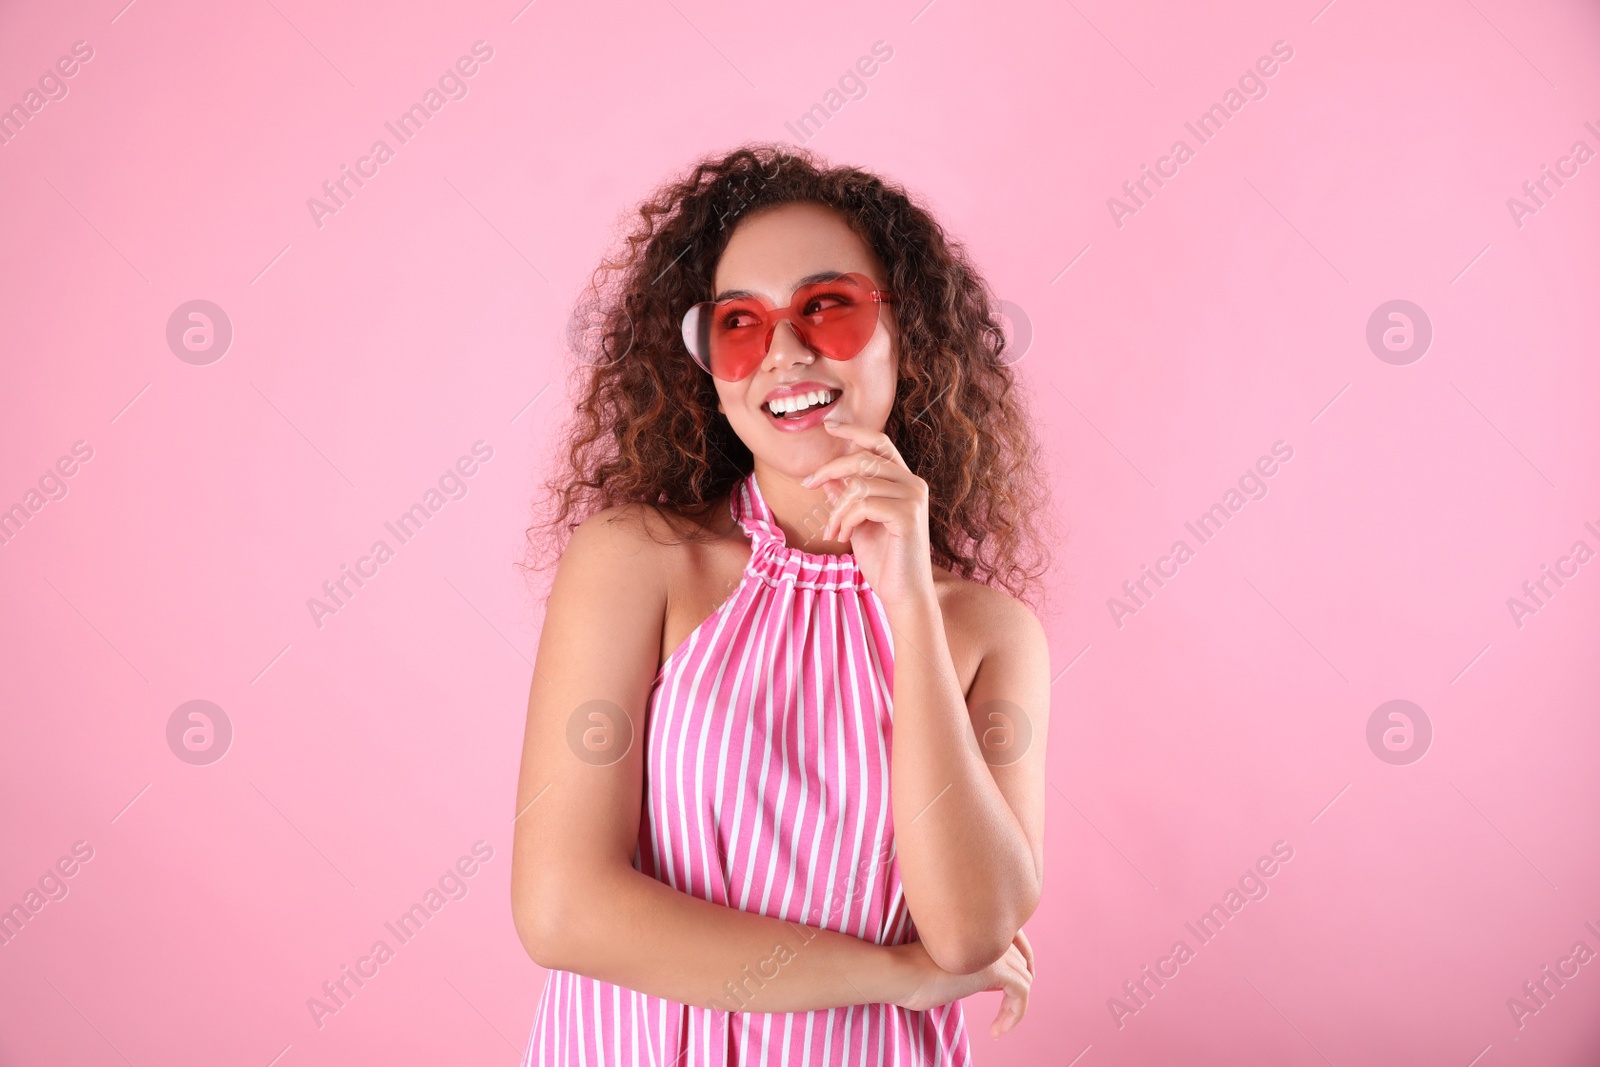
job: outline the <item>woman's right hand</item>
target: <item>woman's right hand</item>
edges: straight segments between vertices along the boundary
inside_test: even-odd
[[[894,1002],[906,1010],[921,1011],[952,1002],[981,991],[999,989],[1003,994],[1001,1006],[990,1028],[991,1037],[998,1038],[1011,1030],[1025,1016],[1034,970],[1033,951],[1021,928],[1004,955],[984,969],[971,974],[959,974],[942,970],[931,958],[919,940],[895,947],[911,968],[914,976],[907,993]]]

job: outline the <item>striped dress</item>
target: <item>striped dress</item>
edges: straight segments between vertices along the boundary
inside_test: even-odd
[[[751,472],[729,494],[733,516],[751,539],[752,553],[736,592],[665,659],[647,701],[643,813],[633,867],[681,891],[723,905],[892,945],[916,939],[896,861],[889,787],[894,645],[884,607],[858,570],[854,556],[810,554],[788,546]],[[919,1013],[882,1003],[791,1013],[762,1012],[760,987],[777,965],[754,961],[724,986],[725,1011],[685,1005],[564,971],[549,972],[522,1067],[727,1067],[770,1064],[776,1067],[971,1065],[960,1001]]]

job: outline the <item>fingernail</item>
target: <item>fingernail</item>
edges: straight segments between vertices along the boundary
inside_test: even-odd
[[[811,485],[815,475],[814,474],[806,476],[803,480],[801,484],[808,487]]]

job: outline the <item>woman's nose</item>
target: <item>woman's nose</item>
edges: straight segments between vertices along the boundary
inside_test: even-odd
[[[814,353],[804,345],[790,321],[786,320],[777,324],[774,329],[767,357],[773,369],[777,369],[797,361],[808,364],[814,360]]]

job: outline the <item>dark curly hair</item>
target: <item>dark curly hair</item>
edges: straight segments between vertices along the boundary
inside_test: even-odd
[[[568,456],[544,484],[552,514],[528,527],[525,570],[540,570],[560,554],[572,529],[593,513],[628,502],[651,505],[671,523],[726,503],[733,486],[753,469],[753,456],[718,409],[714,381],[686,353],[679,329],[689,306],[710,298],[715,268],[738,220],[764,208],[806,201],[835,209],[883,262],[900,330],[897,393],[884,431],[929,490],[929,533],[932,561],[974,581],[1003,588],[1036,610],[1043,599],[1039,580],[1049,557],[1035,524],[1047,516],[1048,489],[1037,466],[1040,452],[1020,397],[993,296],[962,248],[902,187],[853,166],[827,166],[810,151],[783,144],[754,143],[697,163],[685,177],[662,185],[641,206],[624,255],[602,261],[574,310],[568,341],[575,357],[570,390],[579,401],[560,441]],[[692,521],[682,529],[686,538],[711,537]],[[549,548],[542,563],[533,561],[532,548]]]

